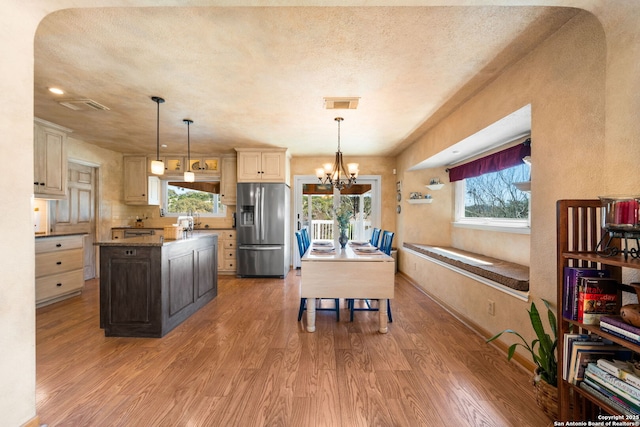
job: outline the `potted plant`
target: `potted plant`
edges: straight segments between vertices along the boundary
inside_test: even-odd
[[[341,248],[345,248],[346,244],[347,244],[348,240],[347,232],[349,227],[350,213],[348,209],[341,205],[335,212],[336,220],[338,223],[339,230],[340,232],[339,241]]]
[[[556,355],[557,341],[557,328],[556,317],[548,301],[542,299],[547,309],[547,314],[553,337],[546,332],[539,313],[534,302],[531,303],[531,307],[528,311],[531,325],[537,337],[530,344],[517,332],[511,329],[507,329],[490,338],[485,342],[490,342],[499,338],[503,333],[515,334],[522,341],[511,345],[508,350],[508,361],[513,357],[518,346],[525,348],[529,353],[536,367],[534,374],[533,382],[536,389],[536,399],[539,407],[549,416],[553,419],[557,419],[558,407],[557,378],[557,359]]]

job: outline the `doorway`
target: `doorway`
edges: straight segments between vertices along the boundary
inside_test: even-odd
[[[377,176],[362,176],[358,177],[357,183],[340,191],[331,186],[319,184],[316,176],[294,176],[294,230],[308,229],[311,240],[337,240],[337,231],[334,227],[333,212],[340,206],[346,207],[351,214],[349,230],[349,238],[353,240],[370,240],[372,228],[380,227],[381,195],[380,187],[381,177]],[[294,268],[300,267],[300,256],[298,250],[293,250],[292,255]],[[297,243],[294,236],[292,247],[297,249]]]
[[[97,168],[89,165],[68,161],[68,195],[67,199],[54,201],[51,216],[51,228],[53,232],[87,233],[84,238],[84,280],[88,280],[96,277],[96,249],[94,245],[96,234],[95,203],[95,195]]]

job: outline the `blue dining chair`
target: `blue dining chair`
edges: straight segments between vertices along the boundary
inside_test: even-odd
[[[395,233],[385,230],[382,234],[382,239],[379,248],[379,250],[387,255],[391,256],[392,243]],[[362,300],[367,307],[355,307],[355,299],[350,299],[346,302],[350,311],[350,321],[353,321],[354,311],[379,311],[379,307],[372,307],[369,299]],[[387,299],[387,311],[389,322],[393,321],[390,302],[390,299]]]
[[[381,230],[378,228],[373,228],[371,237],[370,242],[371,245],[377,247],[378,247],[379,237],[380,239],[380,234]]]
[[[306,246],[303,235],[302,231],[296,231],[295,234],[297,240],[299,253],[301,259],[303,256],[309,248],[310,244]],[[315,309],[318,311],[335,311],[338,323],[340,319],[339,304],[339,299],[334,299],[335,305],[333,308],[329,307],[330,308],[318,307]],[[298,321],[302,320],[302,315],[306,308],[306,298],[301,298],[300,303],[298,317]]]
[[[301,234],[304,242],[307,249],[310,247],[311,243],[311,241],[309,233],[308,228],[305,227],[300,230],[300,232]]]

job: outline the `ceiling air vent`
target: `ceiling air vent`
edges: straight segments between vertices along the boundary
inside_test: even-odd
[[[330,110],[335,109],[356,109],[358,105],[360,97],[324,97],[325,104],[325,108]]]
[[[111,109],[93,100],[89,99],[68,99],[66,100],[60,100],[59,104],[74,111],[87,110],[93,109],[94,110],[107,111]]]

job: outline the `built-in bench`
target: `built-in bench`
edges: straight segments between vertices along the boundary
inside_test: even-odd
[[[404,243],[403,247],[444,263],[450,265],[518,291],[525,292],[529,290],[529,267],[522,265],[453,248],[447,247],[438,247],[413,243]]]

